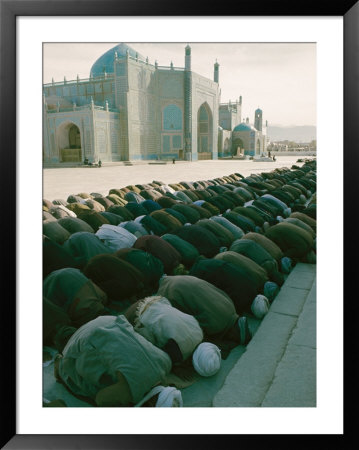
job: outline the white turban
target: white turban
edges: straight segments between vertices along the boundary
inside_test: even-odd
[[[181,391],[173,387],[155,386],[157,387],[152,388],[148,394],[139,402],[134,407],[140,407],[150,399],[159,393],[155,407],[183,407],[183,403]]]
[[[173,387],[165,387],[160,393],[158,399],[156,403],[156,407],[183,407],[183,402],[182,398],[181,391]]]
[[[251,309],[253,313],[256,318],[261,319],[268,313],[269,309],[269,302],[267,298],[263,295],[260,294],[256,296],[251,305]]]
[[[202,376],[207,377],[214,375],[220,370],[221,362],[221,356],[220,349],[215,345],[211,343],[207,342],[202,342],[197,348],[193,354],[192,360],[194,368],[198,374]]]

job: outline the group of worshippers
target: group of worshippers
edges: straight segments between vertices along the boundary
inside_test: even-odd
[[[301,167],[297,165],[245,177],[238,173],[211,180],[166,184],[160,181],[110,190],[106,197],[98,193],[71,195],[66,199],[43,200],[43,343],[58,350],[54,366],[55,377],[73,394],[95,406],[183,406],[181,391],[168,382],[170,374],[191,368],[200,376],[213,376],[220,370],[221,360],[237,345],[247,345],[252,336],[248,324],[248,316],[262,320],[288,275],[297,262],[316,264],[316,160],[306,160]]]

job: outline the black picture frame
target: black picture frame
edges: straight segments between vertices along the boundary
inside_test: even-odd
[[[221,11],[219,4],[201,1],[196,3],[185,0],[175,4],[175,14],[173,3],[161,0],[7,0],[0,0],[0,157],[2,205],[6,218],[2,222],[3,236],[1,240],[1,254],[5,262],[1,271],[3,291],[1,320],[2,366],[1,403],[3,410],[1,425],[1,448],[12,449],[147,449],[172,449],[195,448],[203,446],[207,448],[229,448],[233,446],[261,445],[269,439],[277,439],[276,447],[288,446],[288,440],[295,438],[299,445],[310,442],[310,448],[317,444],[317,436],[297,435],[281,436],[280,443],[277,435],[153,435],[21,435],[16,434],[16,259],[17,250],[16,235],[16,175],[16,18],[22,16],[195,16],[227,16],[230,9],[230,16],[342,16],[344,20],[344,200],[346,235],[354,235],[354,208],[350,208],[351,196],[353,190],[355,173],[358,167],[359,113],[359,3],[353,0],[333,3],[308,1],[294,2],[258,0],[254,2],[239,1],[225,5]],[[349,442],[355,415],[347,419],[344,436],[330,436],[335,448],[346,448],[345,442]],[[355,316],[353,306],[345,305],[345,317],[350,331]],[[352,273],[344,272],[344,287]],[[344,254],[349,252],[348,239],[344,244]],[[344,353],[345,358],[351,352],[347,347]],[[351,356],[346,358],[346,365],[352,360]]]

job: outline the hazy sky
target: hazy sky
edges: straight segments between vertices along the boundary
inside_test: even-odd
[[[248,117],[253,124],[255,109],[259,107],[263,110],[263,119],[268,121],[269,125],[295,126],[304,125],[316,125],[316,45],[309,43],[190,43],[192,50],[192,70],[213,80],[213,66],[216,60],[220,64],[219,81],[221,92],[221,102],[234,101],[242,95],[242,119]],[[67,80],[75,79],[78,74],[80,78],[88,78],[92,64],[105,52],[117,44],[115,43],[74,43],[54,44],[44,44],[43,74],[45,83],[51,82],[52,77],[56,81],[62,81],[65,75]],[[145,57],[147,56],[153,65],[156,59],[159,65],[170,66],[171,60],[176,67],[184,67],[184,51],[186,43],[129,43],[129,45]]]

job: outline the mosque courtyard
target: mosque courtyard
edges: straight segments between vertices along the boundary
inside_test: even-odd
[[[202,378],[193,384],[183,386],[182,393],[184,406],[191,407],[232,406],[316,406],[315,361],[316,344],[315,339],[315,265],[307,264],[299,264],[284,284],[267,317],[262,322],[251,317],[249,325],[255,337],[247,349],[239,344],[222,363],[221,369],[215,376],[208,379]],[[193,162],[178,162],[137,163],[127,166],[121,163],[105,165],[100,167],[47,168],[43,170],[43,198],[52,201],[56,199],[67,199],[69,195],[84,192],[96,192],[106,196],[111,188],[120,188],[132,184],[150,183],[154,180],[170,183],[210,179],[237,173],[247,176],[284,167],[290,168],[294,164],[301,166],[297,161],[300,156],[282,156],[271,162],[258,162],[250,160],[212,160]],[[43,368],[44,398],[50,400],[61,398],[69,406],[90,406],[69,393],[62,385],[56,382],[53,373],[53,362],[48,361]],[[253,384],[253,362],[262,358],[266,370],[262,371]],[[281,292],[292,299],[289,313],[287,303],[281,299]],[[267,335],[272,337],[271,347],[268,354]],[[293,362],[297,358],[302,364],[293,366]],[[291,377],[291,383],[287,384],[287,377]],[[275,365],[267,363],[271,361],[276,361]]]
[[[171,161],[154,163],[145,162],[135,163],[131,166],[117,164],[111,165],[105,165],[100,168],[96,167],[50,168],[43,169],[43,198],[50,200],[59,199],[66,200],[69,195],[81,192],[95,192],[108,196],[108,191],[113,188],[120,188],[132,184],[140,184],[151,183],[154,179],[166,183],[177,183],[183,181],[193,181],[214,178],[232,174],[237,172],[245,176],[284,167],[290,168],[301,156],[277,156],[276,161],[268,162],[258,162],[251,160],[209,160],[192,162],[178,161],[173,165]],[[305,156],[301,158],[313,159]],[[303,163],[298,163],[299,167]]]

